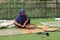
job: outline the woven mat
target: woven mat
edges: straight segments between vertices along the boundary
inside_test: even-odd
[[[25,29],[15,28],[13,29],[0,29],[0,36],[12,35],[23,34],[29,34],[33,33],[44,32],[42,29],[37,29],[39,28],[33,29]],[[59,29],[54,28],[49,28],[46,30],[44,31],[55,31]]]
[[[12,35],[21,34],[27,34],[32,33],[43,32],[43,30],[39,29],[22,29],[17,28],[13,29],[1,29],[0,32],[0,36]]]

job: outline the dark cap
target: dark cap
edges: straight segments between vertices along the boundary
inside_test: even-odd
[[[20,13],[25,13],[25,10],[22,8],[20,8]]]

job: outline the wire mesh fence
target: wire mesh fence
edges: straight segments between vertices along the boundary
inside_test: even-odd
[[[54,18],[52,17],[56,18],[54,17],[60,17],[60,0],[49,0],[51,1],[43,0],[37,0],[33,1],[25,0],[0,0],[0,19],[14,19],[18,13],[20,8],[23,7],[25,9],[26,13],[28,16],[29,17],[44,17],[45,18],[50,17]]]

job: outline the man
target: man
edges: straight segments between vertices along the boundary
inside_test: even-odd
[[[32,26],[33,27],[29,26],[26,25],[30,25],[30,20],[27,16],[24,9],[22,8],[20,8],[20,10],[17,16],[16,17],[16,18],[14,22],[15,25],[19,28],[36,28]]]

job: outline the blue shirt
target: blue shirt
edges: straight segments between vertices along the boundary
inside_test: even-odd
[[[27,16],[25,14],[22,18],[19,13],[16,17],[15,21],[20,24],[24,23],[27,19]]]

